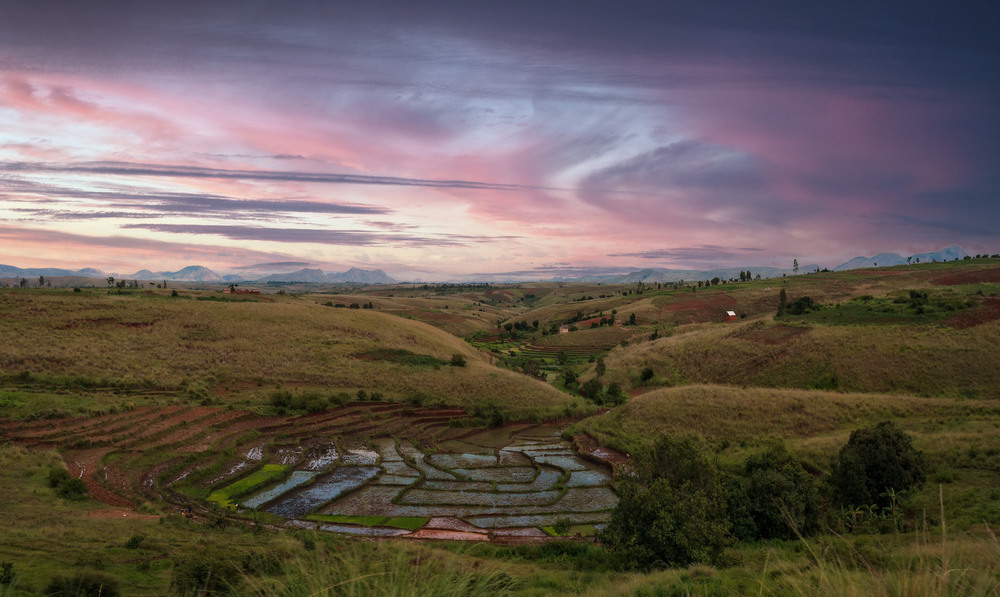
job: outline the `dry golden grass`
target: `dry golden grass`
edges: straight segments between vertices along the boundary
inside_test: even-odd
[[[651,385],[702,383],[712,383],[766,387],[791,387],[936,396],[1000,397],[1000,322],[992,322],[962,330],[930,325],[896,326],[833,326],[780,323],[765,317],[750,321],[696,328],[684,327],[674,336],[615,350],[606,359],[609,381],[615,381],[627,387],[640,385],[639,374],[647,367],[652,368],[656,376]]]
[[[422,323],[371,310],[329,308],[306,299],[279,296],[274,302],[220,302],[144,295],[122,296],[100,292],[7,291],[0,292],[0,311],[8,334],[28,340],[0,344],[0,369],[11,375],[22,372],[170,388],[199,386],[209,390],[242,389],[251,396],[272,390],[277,385],[317,389],[329,392],[380,391],[389,398],[406,399],[421,395],[426,402],[465,406],[493,401],[502,407],[520,411],[561,406],[570,402],[570,397],[535,379],[491,366],[467,343],[441,330]],[[453,354],[464,355],[467,367],[421,367],[370,359],[363,355],[380,350],[404,350],[449,362]],[[215,293],[194,295],[222,297]]]

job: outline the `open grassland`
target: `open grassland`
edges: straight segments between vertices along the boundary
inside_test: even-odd
[[[121,595],[193,595],[209,569],[216,594],[273,596],[342,595],[589,595],[755,595],[996,596],[999,579],[1000,544],[987,533],[949,531],[944,537],[939,526],[930,525],[918,534],[850,537],[740,545],[731,550],[732,565],[722,568],[699,565],[644,574],[616,572],[601,548],[581,542],[514,546],[467,544],[359,541],[324,533],[271,530],[261,525],[228,525],[217,520],[193,520],[157,512],[153,505],[142,506],[143,515],[90,501],[69,501],[56,497],[46,481],[49,467],[61,461],[55,452],[33,451],[7,445],[0,448],[0,500],[8,506],[4,533],[0,534],[0,560],[12,563],[13,581],[0,587],[3,596],[40,595],[54,575],[101,572],[119,578]]]
[[[715,326],[614,350],[606,359],[608,371],[606,378],[627,387],[713,383],[742,386],[811,388],[861,392],[885,392],[929,396],[1000,397],[1000,322],[995,321],[964,329],[930,325],[908,326],[888,325],[866,326],[828,325],[758,319],[749,322]],[[656,375],[652,380],[640,381],[641,372],[648,367]]]
[[[574,424],[568,433],[587,433],[606,445],[628,452],[637,452],[661,434],[679,435],[692,434],[701,436],[714,448],[721,463],[739,463],[749,454],[776,443],[783,444],[816,474],[828,475],[833,457],[847,441],[852,430],[892,419],[914,437],[915,446],[925,454],[930,482],[921,494],[912,497],[914,509],[924,508],[936,517],[937,483],[944,484],[944,495],[953,509],[950,517],[955,528],[968,529],[984,524],[1000,529],[1000,401],[898,396],[894,395],[833,393],[821,391],[750,388],[745,389],[722,386],[689,386],[654,390],[634,398],[607,413]]]
[[[105,290],[0,290],[0,503],[6,526],[0,536],[0,562],[12,563],[14,581],[0,585],[0,596],[40,594],[54,574],[103,571],[119,579],[126,595],[196,594],[190,578],[209,564],[220,591],[243,595],[392,594],[523,595],[1000,595],[1000,386],[1000,263],[976,261],[806,275],[697,288],[555,284],[369,287],[342,294],[324,292],[235,298],[216,291],[177,289],[119,294]],[[531,431],[528,422],[486,431],[480,427],[522,417],[583,416],[597,408],[576,395],[583,381],[562,392],[526,375],[498,368],[502,358],[512,367],[534,359],[551,369],[573,368],[586,381],[602,366],[601,387],[617,382],[630,395],[623,405],[576,423],[567,433],[590,447],[635,452],[661,434],[702,436],[719,467],[731,472],[749,457],[781,443],[821,483],[853,430],[889,419],[900,425],[926,457],[928,483],[905,499],[910,532],[834,534],[838,512],[824,512],[825,533],[806,540],[736,543],[719,568],[702,565],[643,573],[617,572],[609,552],[572,534],[593,529],[594,497],[613,498],[607,478],[579,466],[556,440],[537,438],[512,446],[510,430]],[[434,538],[489,534],[493,543],[370,542],[304,529],[276,530],[286,519],[265,510],[286,496],[308,504],[307,525]],[[543,335],[540,330],[578,316],[611,315],[623,322],[635,313],[636,325]],[[455,336],[497,334],[497,323],[536,321],[540,325],[489,355],[489,343],[465,343]],[[83,480],[89,496],[66,500],[48,481],[53,466]],[[774,319],[782,287],[791,302],[807,295],[823,305],[820,310]],[[497,533],[497,507],[515,510],[537,534]],[[447,508],[481,525],[478,532],[433,522],[432,506]],[[565,534],[566,517],[551,508],[558,500],[578,515],[567,542],[544,542],[540,534]],[[261,511],[226,517],[211,502],[259,506]],[[386,512],[372,511],[370,496],[384,496]],[[373,309],[328,306],[372,302]],[[725,310],[737,311],[737,321],[725,322]],[[176,513],[194,507],[190,520]]]
[[[7,377],[8,390],[3,400],[12,404],[25,403],[30,396],[18,390],[18,384],[44,390],[45,382],[50,386],[185,391],[193,397],[246,405],[258,404],[278,386],[353,394],[360,389],[393,399],[472,407],[493,401],[514,415],[567,405],[571,398],[532,378],[490,366],[472,347],[452,335],[431,326],[371,310],[329,308],[304,299],[277,296],[272,302],[241,302],[194,300],[219,296],[214,293],[187,298],[158,294],[117,295],[99,291],[81,292],[0,290],[0,312],[6,337],[23,340],[0,343],[0,368]],[[398,355],[402,351],[448,363],[454,354],[461,354],[468,364],[463,367],[435,364],[434,360],[382,360],[378,355]]]

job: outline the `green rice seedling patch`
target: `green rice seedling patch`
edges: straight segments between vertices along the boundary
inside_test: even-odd
[[[275,481],[283,477],[288,467],[284,465],[267,464],[260,469],[233,483],[219,490],[214,491],[209,495],[208,500],[217,504],[224,508],[230,506],[235,498],[256,488]]]
[[[289,491],[307,483],[320,474],[316,471],[293,471],[285,481],[269,489],[256,494],[251,497],[244,500],[240,503],[244,507],[254,509],[280,496]]]
[[[414,353],[404,349],[379,349],[370,351],[353,354],[354,359],[369,361],[378,361],[415,367],[424,367],[437,368],[449,364],[449,362],[429,355],[423,355]]]

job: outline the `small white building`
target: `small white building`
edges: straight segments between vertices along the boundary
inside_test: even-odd
[[[736,313],[730,310],[726,312],[726,321],[735,321],[736,319]]]

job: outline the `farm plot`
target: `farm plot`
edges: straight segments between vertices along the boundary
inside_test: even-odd
[[[158,499],[202,514],[218,507],[231,512],[259,510],[289,519],[288,524],[375,537],[450,538],[482,539],[505,536],[540,536],[541,528],[565,517],[577,526],[604,523],[617,500],[611,488],[612,472],[580,459],[554,428],[522,423],[503,428],[473,430],[448,426],[448,419],[467,416],[454,409],[401,408],[399,404],[355,403],[316,414],[293,417],[261,416],[253,413],[174,404],[90,417],[40,422],[0,422],[5,440],[28,446],[61,449],[71,474],[85,479],[92,497],[120,508]]]

